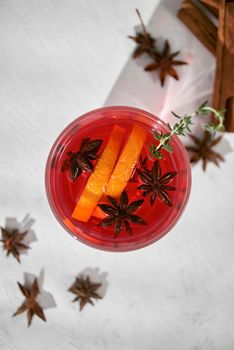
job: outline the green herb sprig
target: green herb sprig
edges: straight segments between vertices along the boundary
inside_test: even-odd
[[[155,138],[160,143],[156,146],[153,142],[151,145],[147,145],[151,156],[153,158],[155,157],[159,159],[163,158],[163,155],[161,151],[163,149],[170,153],[174,152],[171,145],[170,146],[171,139],[173,135],[185,136],[186,132],[191,132],[190,126],[194,123],[192,121],[194,117],[199,116],[204,116],[211,112],[212,112],[217,120],[217,125],[211,122],[204,124],[204,129],[213,134],[220,131],[224,131],[224,116],[225,110],[215,110],[214,108],[207,106],[208,100],[200,105],[196,111],[190,115],[186,114],[182,117],[174,112],[171,113],[180,120],[172,126],[168,123],[167,125],[170,132],[165,133],[158,131],[154,130],[153,134]]]
[[[215,118],[217,121],[217,123],[215,124],[211,122],[208,123],[204,125],[205,130],[206,130],[212,133],[221,132],[225,131],[224,122],[224,115],[227,109],[217,110],[209,106],[207,106],[208,100],[201,105],[195,113],[198,113],[195,115],[205,116],[203,115],[208,115],[209,113],[213,113]]]

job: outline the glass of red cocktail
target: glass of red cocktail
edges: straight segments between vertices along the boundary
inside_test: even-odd
[[[182,213],[188,200],[191,184],[191,175],[189,159],[183,145],[177,136],[173,136],[170,144],[173,149],[173,154],[162,149],[162,160],[150,157],[149,146],[153,142],[156,146],[158,141],[153,137],[153,130],[164,132],[168,131],[167,125],[155,116],[145,111],[130,107],[105,107],[90,112],[76,119],[61,133],[53,145],[48,158],[46,168],[46,190],[50,205],[57,219],[67,231],[80,241],[93,247],[110,251],[128,251],[144,247],[156,241],[166,234],[175,225]]]

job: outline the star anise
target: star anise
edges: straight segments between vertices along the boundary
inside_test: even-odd
[[[26,231],[22,233],[20,233],[18,229],[9,230],[9,229],[1,227],[2,239],[0,240],[3,244],[3,250],[6,250],[8,256],[11,254],[16,258],[19,263],[20,261],[20,253],[30,248],[30,247],[23,243],[23,241],[28,232]]]
[[[73,301],[74,302],[79,301],[80,306],[80,310],[82,310],[84,306],[88,303],[94,305],[94,303],[92,299],[99,299],[103,298],[97,293],[97,290],[101,287],[102,283],[95,283],[91,282],[89,276],[86,276],[86,278],[82,277],[77,277],[75,281],[72,285],[72,286],[67,290],[76,295]]]
[[[193,154],[190,160],[191,163],[195,163],[199,161],[200,159],[202,162],[202,167],[204,171],[206,170],[208,162],[212,162],[218,166],[220,161],[224,161],[224,159],[222,155],[216,152],[212,149],[215,146],[221,141],[222,137],[223,136],[220,136],[214,139],[211,133],[207,132],[205,132],[203,137],[204,138],[200,139],[195,136],[190,134],[189,136],[191,137],[195,144],[195,146],[187,146],[186,148],[187,150],[192,152]]]
[[[168,41],[169,40],[165,40],[164,47],[162,51],[162,53],[154,52],[154,62],[149,64],[145,67],[145,71],[151,71],[159,69],[160,71],[159,76],[161,84],[161,86],[164,86],[164,83],[167,75],[171,75],[174,79],[179,80],[179,77],[174,67],[172,66],[184,65],[188,64],[187,63],[183,61],[173,59],[180,53],[179,51],[172,53],[170,51],[170,45]]]
[[[113,197],[107,196],[108,200],[113,205],[102,204],[98,204],[102,211],[108,215],[108,217],[104,219],[100,224],[100,226],[105,227],[114,225],[114,238],[116,238],[122,229],[125,227],[127,233],[131,235],[132,234],[132,230],[129,223],[145,225],[148,224],[144,220],[137,215],[133,213],[142,205],[144,201],[143,199],[134,201],[129,204],[128,196],[126,191],[123,191],[120,197],[119,204],[117,202]]]
[[[44,321],[46,321],[46,320],[42,307],[37,303],[36,299],[39,293],[39,288],[37,279],[36,277],[33,283],[30,288],[27,287],[18,282],[18,285],[20,290],[25,297],[26,298],[22,305],[21,305],[13,315],[14,316],[16,316],[26,311],[27,311],[28,326],[30,326],[34,315],[36,315]]]
[[[176,190],[176,188],[168,185],[173,178],[177,175],[177,172],[168,172],[162,175],[161,167],[158,160],[156,160],[153,165],[151,170],[142,171],[140,170],[136,170],[139,174],[141,179],[145,184],[139,186],[138,189],[143,190],[143,196],[147,196],[151,193],[150,203],[152,207],[157,197],[161,200],[167,205],[171,207],[172,205],[171,199],[167,192],[168,191],[172,191]]]
[[[136,9],[137,14],[140,20],[142,28],[142,33],[137,32],[136,36],[127,36],[138,44],[132,56],[134,58],[140,57],[143,53],[151,53],[154,51],[155,45],[155,40],[147,31],[139,11]]]
[[[99,139],[93,140],[89,138],[84,138],[81,142],[79,151],[78,151],[74,153],[71,151],[67,152],[67,158],[63,163],[61,170],[63,172],[68,170],[70,177],[74,182],[76,178],[81,175],[83,171],[93,172],[94,168],[92,162],[92,160],[96,160],[98,157],[97,153],[99,150],[101,146],[103,141]]]

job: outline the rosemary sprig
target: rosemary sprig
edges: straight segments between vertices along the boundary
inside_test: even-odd
[[[164,134],[162,131],[158,131],[154,130],[153,133],[155,139],[160,142],[157,146],[153,143],[147,146],[149,150],[151,158],[155,157],[161,159],[163,156],[161,150],[164,149],[171,154],[173,151],[171,144],[170,146],[171,139],[173,135],[184,136],[186,132],[191,132],[190,127],[193,124],[192,119],[197,116],[202,116],[206,115],[211,112],[213,113],[218,122],[217,125],[211,122],[204,124],[204,129],[208,131],[214,135],[217,131],[224,131],[224,116],[225,110],[215,110],[214,108],[207,106],[208,100],[200,105],[196,111],[190,115],[186,114],[182,117],[173,112],[171,113],[177,118],[181,120],[172,126],[168,122],[168,126],[169,132]]]

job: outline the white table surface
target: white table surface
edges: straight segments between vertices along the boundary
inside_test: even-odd
[[[67,350],[121,349],[174,350],[234,350],[234,228],[233,202],[234,194],[234,159],[233,155],[234,135],[226,135],[221,147],[226,154],[226,160],[219,169],[212,164],[208,166],[207,173],[203,173],[200,164],[192,168],[193,183],[190,201],[182,218],[169,234],[155,244],[135,252],[114,254],[95,250],[76,241],[62,229],[51,213],[45,194],[44,183],[44,168],[49,149],[59,132],[78,115],[103,105],[112,88],[129,60],[133,45],[126,37],[138,22],[134,12],[135,7],[139,7],[147,23],[155,10],[158,0],[123,0],[119,1],[109,0],[0,0],[0,224],[4,226],[6,217],[15,217],[21,222],[28,212],[35,221],[33,228],[37,238],[27,255],[22,255],[22,264],[0,252],[0,350],[42,350],[46,349]],[[47,324],[35,317],[29,330],[26,325],[26,316],[10,317],[24,299],[17,288],[16,281],[23,282],[23,273],[28,272],[38,275],[44,267],[44,289],[53,294],[57,306],[46,310]],[[71,303],[72,295],[66,291],[76,276],[84,269],[98,267],[105,274],[108,284],[105,296],[93,307],[88,305],[81,314],[77,304]],[[182,98],[178,108],[184,109],[186,104]],[[143,106],[135,99],[134,106]]]

